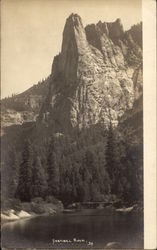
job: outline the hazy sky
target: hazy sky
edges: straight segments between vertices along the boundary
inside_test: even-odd
[[[53,58],[61,50],[62,34],[66,18],[72,13],[78,13],[82,18],[83,24],[97,23],[99,20],[103,21],[114,21],[118,18],[121,18],[125,30],[129,29],[131,25],[135,24],[141,21],[141,17],[142,13],[141,8],[141,0],[2,0],[1,6],[2,8],[2,37],[1,39],[2,43],[1,47],[2,51],[1,57],[2,61],[1,90],[1,96],[4,97],[12,94],[13,93],[19,93],[25,90],[35,84],[41,79],[46,77],[50,74]]]

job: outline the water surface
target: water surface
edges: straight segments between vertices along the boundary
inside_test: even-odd
[[[133,214],[123,214],[104,210],[89,209],[81,211],[67,214],[63,213],[51,216],[40,216],[28,219],[12,222],[5,224],[2,229],[2,241],[3,247],[20,248],[20,247],[35,248],[78,248],[82,247],[89,248],[103,248],[109,242],[120,242],[123,248],[143,248],[143,219],[139,215]]]

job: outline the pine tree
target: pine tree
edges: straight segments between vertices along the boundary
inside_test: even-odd
[[[71,174],[72,178],[72,199],[75,201],[77,201],[78,195],[77,194],[76,183],[75,172],[72,170]]]
[[[32,175],[32,196],[35,197],[44,197],[47,189],[47,177],[44,169],[41,163],[41,161],[39,157],[40,156],[36,156],[33,166]]]
[[[127,190],[127,195],[125,195],[125,199],[130,200],[128,201],[142,200],[143,198],[143,160],[142,162],[143,156],[142,158],[143,153],[143,149],[142,144],[138,143],[138,144],[133,142],[133,138],[131,141],[126,140],[125,142],[126,150],[126,158],[125,162],[126,170],[125,175],[127,179],[127,184],[129,184]]]
[[[64,202],[68,204],[72,202],[72,185],[71,184],[68,176],[66,176],[64,183],[64,190],[63,195],[64,199],[63,197]]]
[[[63,155],[61,159],[61,161],[59,165],[60,173],[60,180],[59,185],[60,195],[60,199],[63,200],[64,198],[64,193],[65,187],[64,183],[65,177],[65,167],[66,159],[64,155]]]
[[[55,151],[55,140],[53,136],[49,147],[49,152],[47,161],[47,165],[48,183],[48,193],[49,195],[53,195],[57,196],[59,195],[60,177],[59,168],[59,164],[57,164],[57,159]]]
[[[9,154],[9,164],[10,172],[10,176],[12,176],[12,178],[10,178],[9,189],[9,194],[11,198],[12,196],[12,199],[15,195],[18,183],[18,169],[19,165],[16,151],[13,149]]]
[[[16,197],[20,199],[22,201],[28,202],[31,200],[32,194],[32,158],[33,152],[32,154],[32,149],[30,141],[27,141],[25,144],[24,150],[22,156],[22,163],[20,164],[19,175],[19,179],[16,193]]]
[[[85,153],[84,163],[85,167],[87,167],[90,173],[93,174],[93,170],[95,169],[94,161],[95,163],[94,155],[93,151],[89,150],[88,149]]]
[[[106,148],[106,153],[105,151],[106,159],[106,166],[111,182],[111,193],[116,194],[117,194],[118,190],[117,188],[118,186],[119,177],[120,165],[119,156],[117,151],[117,147],[115,139],[115,137],[113,129],[111,121],[109,126],[108,133]]]

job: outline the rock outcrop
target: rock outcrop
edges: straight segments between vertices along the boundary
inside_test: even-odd
[[[49,83],[50,78],[48,76],[48,78],[44,80],[33,86],[21,94],[13,95],[10,97],[2,99],[1,104],[1,124],[2,128],[8,127],[12,125],[22,125],[23,123],[30,122],[35,122],[37,117],[39,114],[39,112],[44,100],[47,95]]]
[[[2,127],[9,126],[15,124],[22,124],[26,122],[37,121],[37,125],[44,124],[48,127],[55,126],[56,132],[60,132],[74,128],[83,128],[101,122],[107,127],[111,119],[113,124],[117,125],[120,118],[124,116],[125,112],[132,109],[136,101],[141,97],[142,93],[142,24],[135,25],[128,31],[124,31],[120,18],[111,23],[99,21],[97,24],[92,24],[88,25],[84,28],[81,17],[76,14],[72,14],[67,18],[64,30],[61,52],[54,57],[51,74],[47,79],[29,89],[21,94],[2,100]]]
[[[80,17],[76,14],[72,14],[68,18],[64,27],[63,38],[61,53],[55,57],[53,62],[49,93],[40,112],[39,121],[49,125],[53,123],[59,130],[66,129],[70,129],[76,127],[80,128],[87,127],[102,121],[107,127],[111,119],[113,124],[117,125],[119,119],[125,112],[133,107],[134,101],[138,99],[142,92],[142,49],[134,39],[130,31],[124,32],[120,19],[112,23],[105,23],[99,22],[96,24],[91,24],[84,28]]]

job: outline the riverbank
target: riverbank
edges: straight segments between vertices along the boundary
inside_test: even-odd
[[[108,212],[125,213],[135,213],[142,214],[143,212],[143,208],[141,204],[136,204],[129,206],[127,204],[123,204],[121,201],[117,201],[112,203],[96,202],[92,202],[74,203],[70,205],[68,205],[65,209],[61,201],[60,201],[52,196],[48,196],[45,200],[39,197],[31,200],[30,202],[22,202],[16,199],[11,199],[6,201],[5,203],[5,207],[2,208],[1,215],[1,223],[4,224],[4,223],[22,219],[30,218],[35,217],[41,215],[53,215],[59,212],[68,213],[86,209],[89,208],[93,208],[101,210],[107,210]]]
[[[104,201],[96,202],[79,202],[73,203],[67,206],[65,212],[67,212],[67,213],[73,210],[73,211],[75,210],[92,209],[97,209],[101,210],[106,209],[109,211],[113,211],[121,213],[143,213],[143,205],[139,202],[131,204],[123,202],[122,200],[115,200],[117,201],[112,201],[102,202]]]
[[[13,221],[23,219],[35,217],[41,215],[53,215],[59,212],[63,211],[64,207],[61,201],[60,201],[53,197],[49,197],[45,200],[44,200],[41,198],[37,198],[33,199],[29,202],[22,202],[16,199],[10,199],[5,202],[5,207],[4,205],[1,211],[1,222],[2,224]]]
[[[5,223],[12,222],[17,220],[30,218],[38,216],[38,214],[32,213],[27,213],[27,212],[22,210],[19,212],[16,211],[12,209],[11,210],[3,211],[1,214],[1,224],[4,225]]]

